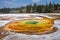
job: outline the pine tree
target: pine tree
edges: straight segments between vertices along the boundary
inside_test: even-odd
[[[4,9],[0,9],[0,12],[7,13],[8,13],[12,10],[9,8],[2,8]]]
[[[45,12],[43,13],[51,13],[52,11],[50,7],[49,6],[45,6]]]
[[[53,3],[49,2],[49,7],[52,8],[52,4]]]
[[[26,10],[27,13],[30,13],[31,11],[32,5],[30,4],[31,5],[27,5]]]
[[[43,6],[42,5],[38,5],[36,10],[38,13],[42,13]]]
[[[36,13],[36,9],[37,5],[35,2],[32,8],[34,14],[35,11]]]

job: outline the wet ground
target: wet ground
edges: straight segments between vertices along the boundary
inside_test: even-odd
[[[3,33],[2,33],[3,35],[0,35],[0,38],[3,38],[3,40],[15,40],[15,38],[18,40],[25,40],[25,39],[28,40],[29,39],[29,40],[60,40],[59,36],[60,37],[60,13],[59,14],[33,14],[33,15],[32,14],[0,14],[0,28],[5,26],[7,23],[9,23],[11,20],[15,20],[16,19],[19,20],[20,17],[21,19],[25,17],[29,17],[32,16],[35,17],[35,16],[45,16],[45,17],[49,17],[49,18],[54,19],[54,27],[57,27],[59,30],[56,33],[53,33],[53,34],[43,35],[42,37],[41,35],[38,36],[38,35],[25,35],[25,34],[19,34],[19,33],[17,33],[15,34],[15,33],[13,33],[14,35],[13,35],[13,39],[12,39],[12,34],[8,35],[8,33],[6,35],[4,35],[4,32],[5,32],[4,30],[0,29],[0,33],[1,33],[1,30],[2,30]],[[5,36],[8,35],[6,38]],[[21,39],[19,37],[21,37]],[[18,37],[19,39],[17,39]],[[29,15],[31,15],[29,16]],[[18,35],[20,35],[18,36]],[[23,36],[25,36],[23,37]],[[33,15],[34,15],[34,16]],[[3,32],[4,31],[4,32]],[[4,38],[3,37],[4,37]]]

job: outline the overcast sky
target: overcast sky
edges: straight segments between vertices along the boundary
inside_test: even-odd
[[[59,3],[60,5],[60,0],[4,0],[0,0],[0,8],[7,7],[8,8],[12,8],[24,6],[35,3],[40,4],[46,4],[46,1],[47,1],[48,4],[50,1],[53,2],[54,1],[54,3]]]

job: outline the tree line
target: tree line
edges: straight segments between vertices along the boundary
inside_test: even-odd
[[[54,13],[55,10],[58,10],[58,7],[60,7],[60,4],[56,3],[58,4],[50,3],[52,2],[49,3],[45,5],[40,5],[42,4],[38,5],[35,3],[34,4],[34,5],[31,4],[24,7],[25,6],[23,6],[19,8],[4,8],[0,9],[0,12],[7,13],[8,13],[13,10],[19,10],[19,13],[24,13],[22,12],[27,13]]]

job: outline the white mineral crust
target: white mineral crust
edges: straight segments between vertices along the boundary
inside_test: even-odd
[[[3,40],[60,40],[60,28],[59,30],[53,33],[44,35],[30,35],[18,33],[9,35],[3,38]]]

